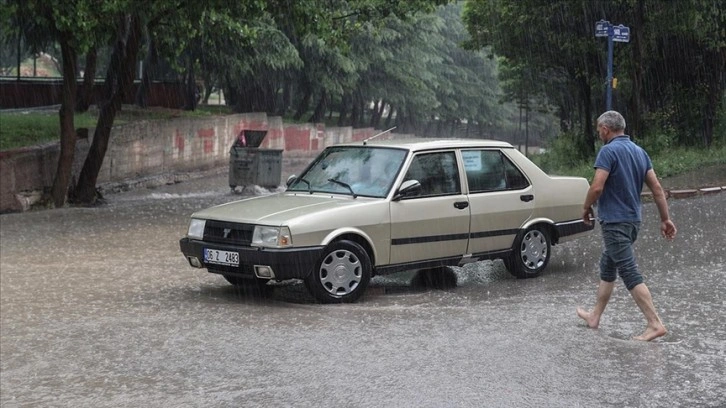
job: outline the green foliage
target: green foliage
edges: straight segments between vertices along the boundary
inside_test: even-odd
[[[538,0],[468,0],[465,4],[464,20],[472,39],[465,44],[472,49],[489,48],[500,60],[500,77],[508,99],[527,104],[532,100],[542,106],[553,105],[561,121],[561,132],[578,131],[581,138],[579,145],[591,147],[579,155],[591,154],[594,143],[592,122],[604,108],[604,80],[606,73],[606,40],[594,37],[594,23],[602,18],[631,28],[631,42],[615,44],[614,73],[620,84],[614,95],[615,109],[622,110],[636,136],[648,135],[647,142],[657,149],[666,149],[673,145],[707,146],[722,135],[714,130],[722,128],[725,81],[723,75],[726,64],[726,10],[720,2],[709,0],[596,0],[588,1],[554,0],[545,2]]]
[[[656,140],[672,139],[672,137],[664,134],[654,134],[649,136],[646,142],[636,141],[641,147],[645,148],[652,160],[654,169],[660,178],[673,176],[713,165],[721,165],[726,164],[726,143],[715,144],[709,148],[689,147],[682,147],[658,148]],[[575,151],[572,147],[573,135],[563,134],[554,140],[545,153],[539,154],[530,159],[547,173],[551,175],[577,176],[591,180],[594,175],[593,165],[596,158],[578,159]]]
[[[60,135],[60,126],[57,112],[0,113],[0,150],[5,150],[54,142],[58,142]],[[187,111],[155,109],[151,110],[137,109],[128,106],[118,114],[115,124],[121,124],[133,121],[146,120],[166,120],[179,117],[204,117],[216,115],[226,115],[231,113],[231,109],[226,106],[206,106],[194,111]],[[75,115],[74,124],[76,128],[96,128],[98,111],[91,112]]]
[[[637,143],[652,155],[656,155],[669,150],[676,146],[678,138],[677,130],[672,124],[672,119],[675,113],[670,109],[665,109],[651,112],[644,116],[644,122],[647,123],[646,130],[644,137],[635,140]]]
[[[51,142],[58,142],[60,135],[60,125],[57,112],[51,113],[33,113],[27,114],[5,113],[0,113],[0,121],[2,124],[0,127],[0,150],[4,150],[36,145]],[[86,127],[95,127],[96,119],[88,114],[84,114],[75,116],[75,125],[77,128]]]
[[[726,145],[714,146],[710,148],[680,147],[662,152],[656,155],[651,156],[654,168],[659,177],[667,177],[672,176],[714,165],[726,164]]]
[[[578,135],[573,132],[569,132],[560,135],[551,141],[547,147],[546,152],[535,156],[532,159],[542,170],[551,175],[558,175],[579,176],[591,179],[594,174],[592,167],[594,161],[594,157],[583,158],[577,145]]]

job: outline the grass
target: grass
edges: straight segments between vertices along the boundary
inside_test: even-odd
[[[55,112],[51,113],[32,113],[28,114],[16,113],[0,113],[0,150],[4,150],[41,144],[59,140],[60,130],[59,115]],[[76,128],[87,127],[95,127],[96,118],[86,112],[85,114],[76,115],[74,121]]]
[[[664,150],[651,155],[653,166],[659,178],[669,177],[711,166],[726,164],[726,143],[720,143],[709,148],[679,147]],[[593,166],[594,158],[573,163],[562,164],[564,160],[558,160],[558,151],[538,155],[530,158],[549,174],[553,175],[574,176],[583,177],[591,181],[595,173]]]
[[[60,125],[58,111],[0,112],[0,150],[6,150],[58,141],[60,137]],[[159,109],[155,108],[141,109],[126,105],[118,114],[113,124],[117,125],[137,120],[164,120],[179,117],[201,117],[231,114],[230,107],[210,105],[208,106],[200,106],[196,111],[186,111],[170,109]],[[89,110],[89,112],[74,115],[74,123],[76,128],[94,128],[97,122],[98,110]]]

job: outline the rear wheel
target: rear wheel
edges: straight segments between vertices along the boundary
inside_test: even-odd
[[[508,258],[504,259],[504,265],[511,274],[518,278],[531,278],[539,276],[549,262],[551,245],[550,238],[546,226],[542,225],[535,225],[527,230],[516,241],[512,252]]]
[[[370,259],[366,251],[358,244],[352,241],[342,240],[330,244],[324,251],[322,256],[316,264],[315,268],[304,281],[309,292],[319,301],[323,303],[350,303],[356,301],[366,289],[370,281],[372,268]]]

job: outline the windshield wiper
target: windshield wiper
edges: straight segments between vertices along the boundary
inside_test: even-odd
[[[310,182],[303,178],[299,178],[296,180],[304,182],[307,186],[308,188],[308,192],[312,194],[311,186]]]
[[[357,194],[355,193],[350,185],[344,182],[331,178],[329,178],[328,181],[342,186],[348,189],[354,198],[357,198]]]

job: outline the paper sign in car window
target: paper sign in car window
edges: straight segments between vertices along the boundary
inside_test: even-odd
[[[463,159],[466,172],[467,171],[482,171],[482,162],[481,151],[463,151],[462,154]]]

